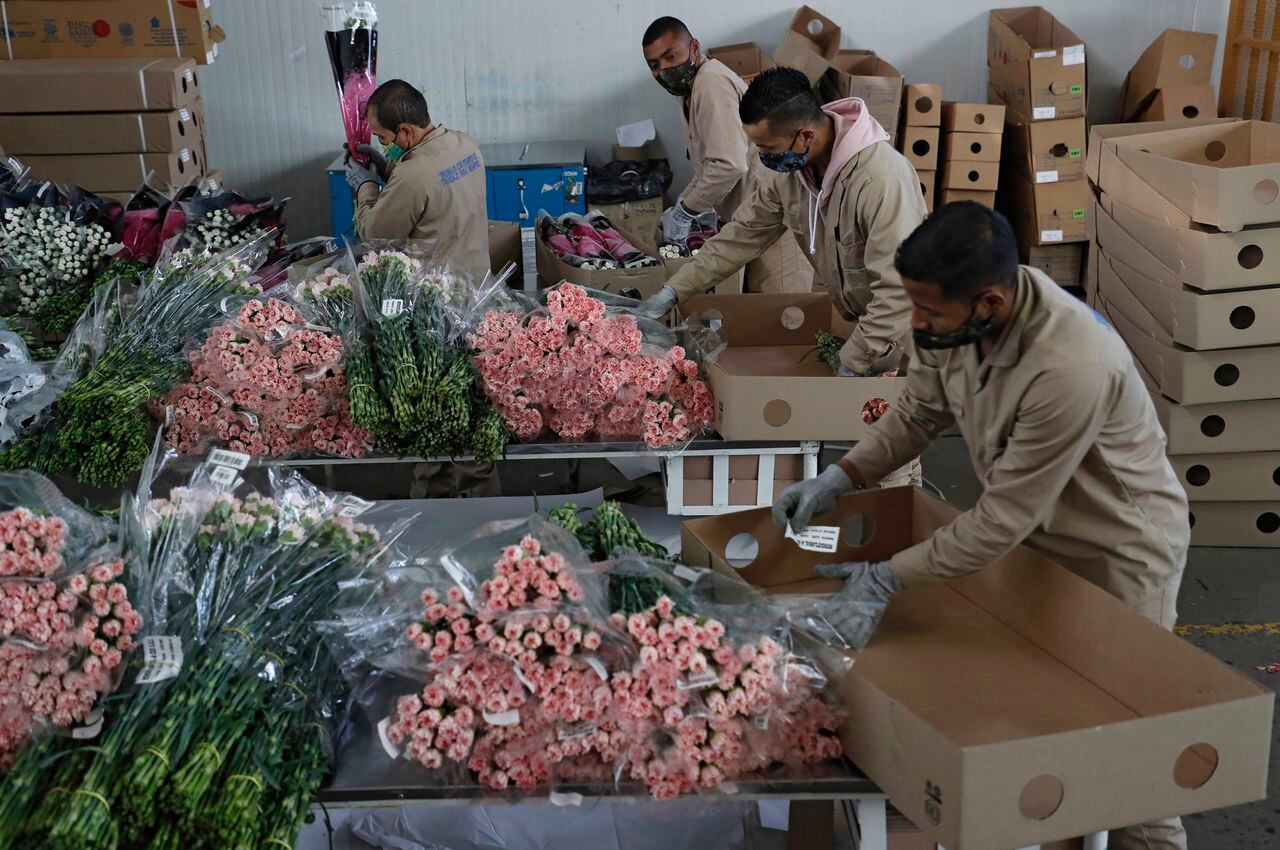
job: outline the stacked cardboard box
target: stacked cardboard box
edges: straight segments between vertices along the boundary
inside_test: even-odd
[[[940,129],[942,113],[942,92],[940,86],[931,84],[912,84],[905,87],[902,108],[902,126],[898,135],[899,149],[912,164],[917,172],[927,208],[932,211],[935,198],[940,149]]]
[[[189,57],[202,64],[211,64],[217,57],[219,44],[224,38],[223,31],[212,23],[209,0],[177,2],[170,0],[66,0],[6,0],[2,5],[5,38],[0,43],[0,60],[120,58],[160,58]]]
[[[998,208],[1008,216],[1016,231],[1023,260],[1047,271],[1063,286],[1079,287],[1083,250],[1089,239],[1091,198],[1085,175],[1086,68],[1084,42],[1040,6],[990,11],[988,41],[989,99],[1007,106]]]
[[[973,200],[994,207],[1000,171],[1000,153],[1006,108],[1001,104],[944,103],[942,110],[942,167],[938,199],[939,205],[964,200]]]
[[[1144,52],[1127,75],[1119,104],[1117,120],[1121,122],[1150,122],[1215,117],[1217,97],[1211,82],[1211,74],[1217,38],[1215,34],[1169,29],[1163,32]]]
[[[1090,174],[1099,192],[1096,213],[1096,268],[1090,271],[1091,297],[1129,344],[1157,403],[1168,434],[1168,452],[1191,501],[1194,544],[1280,547],[1280,431],[1275,425],[1280,403],[1280,213],[1280,126],[1262,122],[1225,120],[1191,125],[1119,125],[1093,128]],[[1155,132],[1119,132],[1151,126]]]
[[[100,194],[131,193],[151,176],[153,185],[180,186],[207,174],[205,157],[205,122],[195,61],[189,58],[143,59],[20,60],[0,63],[0,147],[19,158],[43,179],[69,182]]]

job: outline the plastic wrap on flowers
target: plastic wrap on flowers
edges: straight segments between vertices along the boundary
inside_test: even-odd
[[[178,249],[193,248],[210,254],[219,253],[259,240],[269,232],[275,235],[270,245],[274,251],[282,243],[285,230],[284,202],[277,203],[270,198],[248,199],[238,193],[229,191],[213,195],[203,195],[193,191],[186,197],[179,196],[174,203],[180,206],[185,219],[185,224],[174,247]]]
[[[188,353],[192,376],[150,404],[155,418],[166,422],[165,437],[167,446],[185,454],[201,454],[214,445],[254,456],[282,457],[293,454],[309,454],[364,457],[372,436],[351,421],[346,394],[343,339],[335,333],[310,325],[290,302],[274,298],[249,300],[225,321],[214,327],[199,349]]]
[[[325,41],[338,94],[344,130],[350,155],[363,165],[368,165],[368,158],[355,150],[360,145],[367,145],[370,141],[370,132],[365,116],[368,99],[376,88],[378,34],[377,29],[377,14],[373,3],[357,0],[351,4],[337,3],[324,6],[321,12],[326,21]]]
[[[7,330],[0,330],[0,447],[10,444],[17,439],[23,427],[20,412],[23,401],[39,391],[47,383],[47,376],[44,370],[32,361],[28,347],[19,335]],[[5,328],[4,322],[0,319],[0,328]]]
[[[523,312],[489,310],[470,338],[483,388],[515,436],[529,442],[548,432],[563,440],[642,440],[652,448],[680,446],[709,429],[713,421],[714,401],[703,373],[670,331],[627,308],[607,308],[606,303],[580,287],[564,282],[546,294],[547,306]]]

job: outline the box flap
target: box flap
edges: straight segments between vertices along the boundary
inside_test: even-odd
[[[793,16],[788,29],[788,33],[793,33],[808,42],[814,52],[826,59],[833,58],[839,49],[842,28],[833,21],[806,5],[800,7]]]

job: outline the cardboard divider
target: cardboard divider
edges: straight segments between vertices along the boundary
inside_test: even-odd
[[[658,224],[666,205],[662,196],[611,204],[597,204],[588,202],[588,210],[602,212],[611,222],[626,232],[629,237],[636,240],[633,244],[654,256],[659,256],[656,235]]]
[[[1021,546],[966,578],[905,592],[895,597],[867,648],[851,656],[852,666],[836,687],[848,715],[840,733],[847,753],[929,837],[953,850],[1023,847],[1125,825],[1264,797],[1274,695],[1072,573]],[[766,509],[686,522],[681,530],[685,558],[725,574],[758,581],[772,594],[806,588],[815,563],[832,560],[874,560],[923,540],[956,517],[957,509],[906,488],[849,495],[815,523],[839,526],[861,515],[875,524],[865,544],[822,557],[799,550],[774,527]],[[735,535],[752,534],[760,552],[750,565],[738,570],[723,555]],[[1181,759],[1209,776],[1194,789],[1177,785],[1175,766]],[[1059,791],[1045,811],[1031,812],[1024,808],[1046,780]],[[1196,759],[1196,744],[1212,747],[1216,768]]]
[[[1280,452],[1236,452],[1231,453],[1196,455],[1170,455],[1170,460],[1191,501],[1206,501],[1261,501],[1280,502]]]
[[[1180,405],[1156,392],[1153,401],[1168,438],[1168,451],[1172,454],[1190,454],[1280,451],[1280,429],[1275,426],[1280,420],[1280,399],[1273,399],[1193,405]]]
[[[1280,548],[1280,501],[1274,502],[1191,502],[1190,507],[1192,522],[1192,546],[1203,546],[1267,548]]]

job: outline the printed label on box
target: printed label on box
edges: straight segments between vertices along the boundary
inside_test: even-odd
[[[244,470],[248,465],[251,457],[247,454],[221,449],[215,449],[210,452],[207,462],[211,465],[231,467],[237,470]]]
[[[840,528],[832,526],[811,526],[798,533],[794,532],[789,525],[783,537],[793,540],[802,550],[815,552],[832,553],[838,549]]]
[[[180,156],[181,161],[186,162],[190,161],[191,157],[190,151],[185,148],[180,151],[179,157]]]
[[[1056,169],[1054,170],[1036,171],[1036,183],[1038,184],[1059,182],[1059,173]]]
[[[1056,48],[1052,50],[1041,50],[1033,52],[1033,58],[1038,59],[1055,57],[1057,54]]]
[[[1043,120],[1054,119],[1056,116],[1056,106],[1047,106],[1045,107],[1035,107],[1033,110],[1033,116],[1034,120]]]
[[[1042,242],[1063,242],[1064,234],[1061,229],[1056,229],[1054,230],[1042,230],[1040,233],[1040,238]]]
[[[1085,62],[1085,44],[1079,44],[1063,49],[1062,62],[1063,66],[1079,65]]]
[[[149,636],[142,639],[144,665],[136,679],[137,684],[148,684],[166,680],[177,676],[181,670],[184,658],[181,640],[178,636]]]
[[[186,122],[190,120],[190,113],[188,109],[184,107],[179,110],[180,119],[182,122]]]

